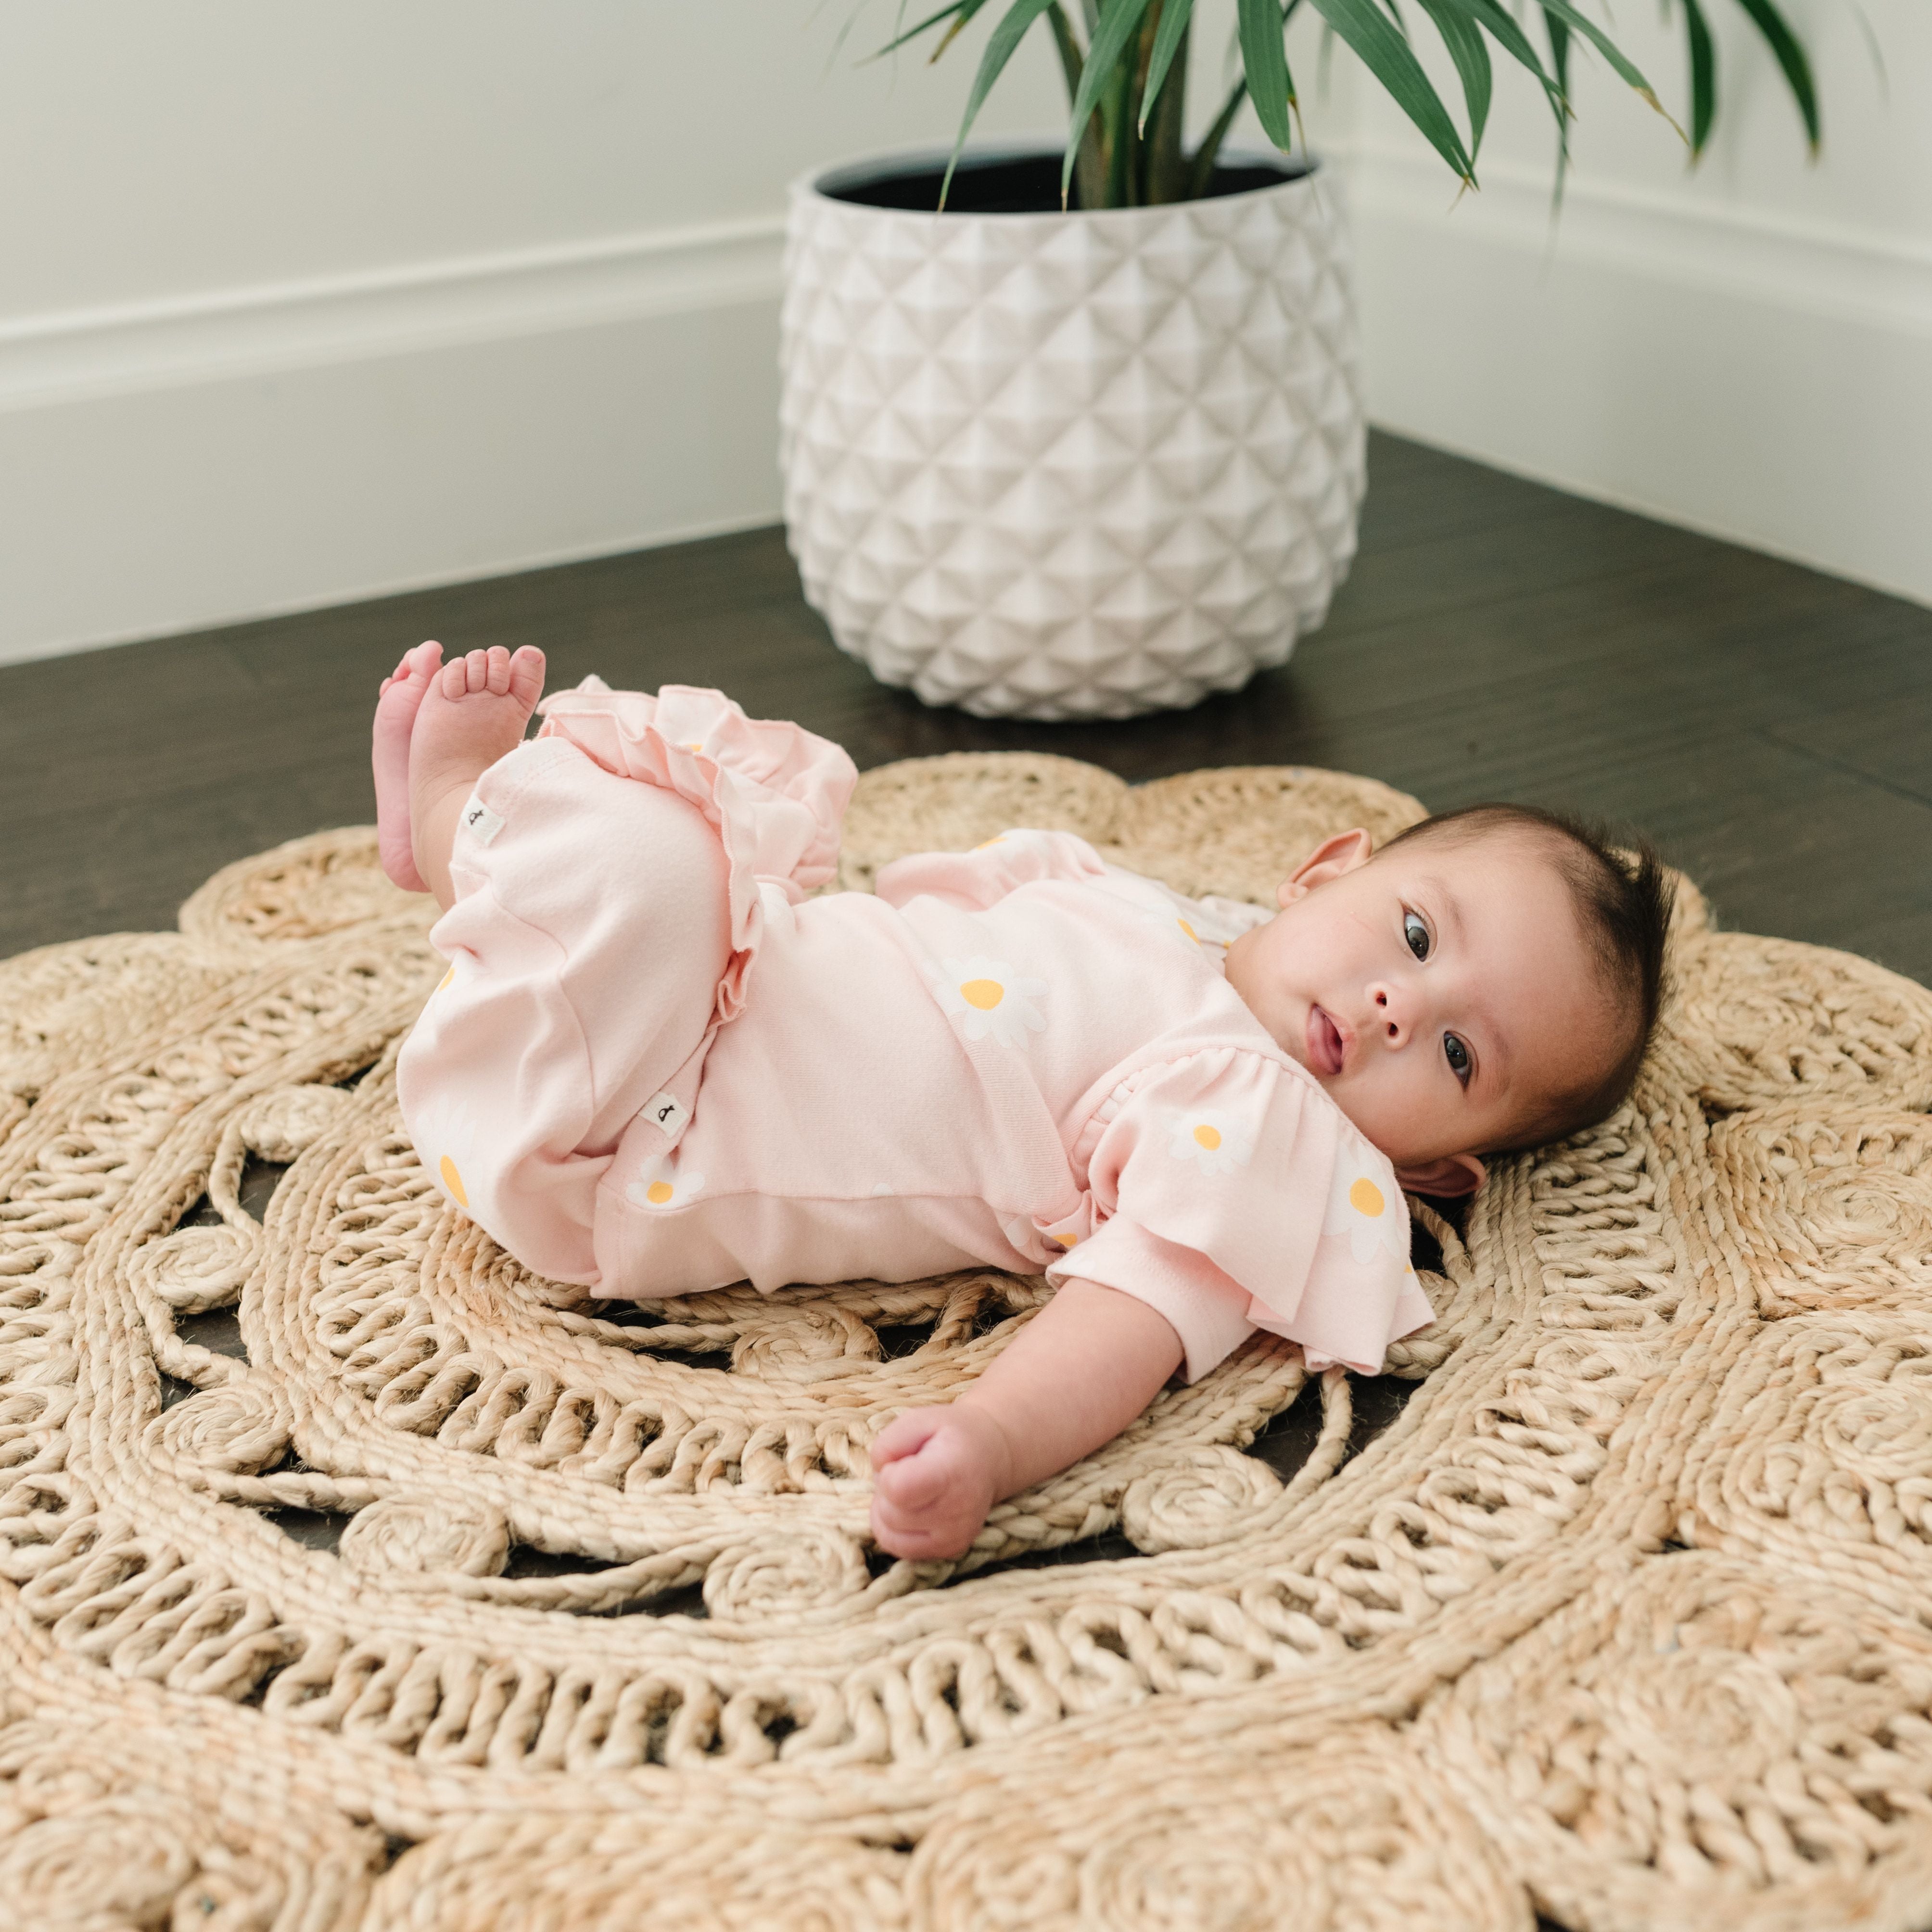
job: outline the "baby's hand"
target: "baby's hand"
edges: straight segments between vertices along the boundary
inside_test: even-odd
[[[894,1556],[917,1560],[955,1558],[968,1551],[993,1503],[1004,1494],[1010,1456],[1004,1431],[995,1419],[968,1404],[908,1411],[898,1418],[874,1442],[870,1455],[876,1486],[870,1514],[873,1534],[880,1546]]]

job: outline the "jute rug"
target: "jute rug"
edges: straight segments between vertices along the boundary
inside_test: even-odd
[[[866,1444],[890,1412],[958,1390],[1039,1304],[1038,1282],[981,1274],[910,1286],[704,1294],[642,1312],[579,1304],[523,1271],[440,1201],[399,1131],[392,1072],[397,1042],[438,974],[419,910],[380,880],[368,832],[304,840],[221,872],[184,908],[180,931],[50,947],[0,970],[0,1924],[42,1932],[144,1928],[1912,1928],[1932,1912],[1932,994],[1846,955],[1710,929],[1687,892],[1666,1031],[1634,1103],[1599,1131],[1501,1170],[1457,1232],[1418,1210],[1443,1258],[1427,1284],[1440,1318],[1394,1354],[1413,1396],[1371,1440],[1361,1390],[1262,1337],[1086,1464],[999,1510],[969,1563],[920,1570],[866,1546]],[[851,814],[847,887],[901,850],[968,844],[1012,822],[1070,827],[1183,889],[1268,898],[1286,861],[1328,831],[1361,821],[1385,836],[1419,808],[1367,782],[1300,770],[1214,771],[1130,790],[1096,769],[1044,757],[950,757],[871,773]],[[1246,1448],[1286,1413],[1309,1448],[1288,1480]],[[1042,1558],[1106,1532],[1096,1561]]]

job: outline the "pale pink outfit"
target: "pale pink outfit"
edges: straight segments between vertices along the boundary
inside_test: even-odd
[[[550,700],[542,732],[485,772],[463,816],[451,861],[456,901],[431,934],[452,967],[402,1052],[398,1078],[405,1120],[428,1169],[484,1228],[532,1270],[607,1298],[652,1298],[748,1280],[761,1290],[860,1277],[902,1281],[976,1265],[1086,1279],[1137,1297],[1172,1322],[1193,1379],[1261,1326],[1301,1343],[1310,1361],[1378,1372],[1388,1343],[1431,1319],[1408,1262],[1408,1216],[1390,1163],[1262,1028],[1224,978],[1222,944],[1263,916],[1253,908],[1190,900],[1114,866],[1071,834],[1016,830],[969,854],[910,856],[882,870],[876,892],[806,896],[831,876],[854,772],[844,753],[794,725],[754,722],[717,693],[669,686],[656,698],[587,687]]]

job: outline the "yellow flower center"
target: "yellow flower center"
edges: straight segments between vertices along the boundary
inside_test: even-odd
[[[466,1208],[468,1204],[466,1191],[458,1172],[452,1160],[446,1154],[440,1162],[440,1172],[446,1187],[460,1206]]]
[[[1350,1204],[1366,1218],[1376,1218],[1382,1214],[1385,1204],[1383,1194],[1372,1181],[1364,1177],[1357,1179],[1350,1187],[1348,1197]]]
[[[652,1205],[662,1206],[673,1198],[674,1189],[669,1182],[660,1180],[651,1183],[646,1190],[646,1199]]]
[[[1192,1131],[1192,1138],[1202,1149],[1210,1151],[1217,1150],[1222,1144],[1222,1137],[1219,1130],[1210,1125],[1204,1124],[1196,1126]]]
[[[980,1010],[989,1010],[998,1005],[1004,998],[1004,987],[996,980],[982,978],[968,981],[961,985],[958,990],[962,997],[968,1004]]]

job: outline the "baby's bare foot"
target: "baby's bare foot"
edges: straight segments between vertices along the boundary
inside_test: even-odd
[[[410,822],[410,748],[412,730],[422,698],[441,663],[441,645],[432,640],[420,644],[406,654],[380,688],[373,729],[372,759],[377,804],[380,856],[382,869],[392,882],[405,890],[421,892],[428,890],[416,867],[412,853]]]
[[[431,678],[419,704],[410,742],[409,769],[410,824],[416,868],[446,910],[451,901],[447,863],[458,812],[480,775],[520,742],[542,689],[545,661],[541,650],[524,646],[512,654],[500,646],[453,659]]]
[[[878,1438],[871,1450],[875,1486],[870,1521],[878,1546],[893,1555],[917,1561],[957,1558],[969,1550],[994,1502],[1006,1492],[1004,1478],[1011,1460],[1004,1435],[992,1418],[967,1404],[911,1411],[899,1417]]]

